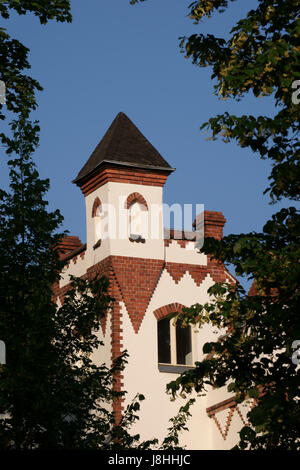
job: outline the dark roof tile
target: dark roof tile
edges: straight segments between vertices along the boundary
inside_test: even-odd
[[[144,168],[174,171],[166,161],[124,113],[120,112],[116,117],[113,122],[96,148],[73,182],[77,182],[91,173],[104,162],[106,162],[139,168]]]

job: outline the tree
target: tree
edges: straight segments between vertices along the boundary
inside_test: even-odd
[[[208,386],[228,386],[228,391],[235,393],[237,403],[248,397],[256,398],[258,405],[248,414],[250,425],[241,429],[239,448],[259,449],[264,448],[299,449],[300,410],[299,395],[299,356],[293,352],[293,342],[300,339],[299,312],[299,238],[300,216],[295,207],[286,207],[273,215],[261,232],[227,236],[221,241],[206,239],[202,251],[227,265],[234,265],[236,274],[255,281],[249,295],[242,287],[217,284],[208,291],[215,296],[215,302],[203,305],[197,304],[185,310],[184,323],[204,324],[209,323],[227,331],[222,340],[204,345],[204,353],[211,353],[191,371],[185,373],[169,385],[167,390],[175,396],[179,391],[189,393],[193,390],[204,393]],[[258,0],[257,8],[252,10],[232,28],[228,39],[200,34],[180,38],[180,46],[192,62],[200,67],[212,67],[212,78],[216,79],[215,92],[220,98],[241,100],[251,90],[255,98],[272,95],[277,113],[274,117],[262,115],[256,117],[249,115],[237,116],[227,113],[211,118],[202,127],[211,132],[211,139],[222,138],[224,142],[235,141],[243,148],[249,148],[273,164],[267,190],[273,204],[285,197],[299,202],[299,100],[295,98],[295,90],[300,84],[300,35],[299,0]],[[229,8],[231,0],[202,0],[191,3],[189,17],[197,23]]]
[[[0,80],[5,83],[6,91],[6,104],[7,110],[20,115],[21,113],[29,117],[30,112],[38,107],[35,97],[35,92],[42,90],[41,85],[34,79],[24,72],[31,68],[28,59],[29,49],[19,41],[11,37],[4,28],[0,28]],[[0,0],[0,14],[2,18],[8,19],[12,10],[16,11],[19,15],[23,15],[30,11],[39,18],[41,24],[45,24],[49,21],[55,19],[60,22],[71,22],[72,19],[70,11],[70,0],[42,0],[38,1],[28,0],[16,1],[18,0]],[[0,140],[7,145],[14,143],[2,131],[0,134]],[[0,120],[4,120],[5,116],[3,109],[4,104],[0,104]],[[31,129],[34,131],[35,127]]]

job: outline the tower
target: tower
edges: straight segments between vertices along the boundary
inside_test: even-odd
[[[150,251],[153,259],[163,260],[163,232],[161,208],[163,186],[169,174],[174,171],[158,152],[140,132],[125,114],[119,113],[94,151],[73,182],[79,186],[85,197],[86,211],[87,243],[87,262],[91,265],[109,256],[127,256],[131,258],[147,258]],[[148,237],[146,232],[152,232],[156,233],[156,237]],[[152,208],[157,210],[157,214],[152,214]],[[97,250],[97,243],[101,245],[101,250]]]

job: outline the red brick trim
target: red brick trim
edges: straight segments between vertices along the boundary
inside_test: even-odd
[[[186,247],[191,241],[192,243],[196,240],[189,240],[183,239],[175,240],[171,238],[169,239],[164,239],[164,246],[168,248],[173,241],[178,245],[180,246],[180,248],[186,249]]]
[[[79,249],[82,247],[82,243],[78,236],[65,236],[61,238],[57,244],[54,249],[59,252],[59,255],[61,259],[65,259],[66,256],[70,254],[70,253]]]
[[[112,257],[109,256],[87,270],[88,275],[91,276],[98,272],[102,273],[108,277],[110,282],[108,295],[115,299],[111,311],[111,359],[112,363],[122,354],[123,346],[123,332],[122,325],[123,325],[121,304],[122,298],[121,293],[116,280],[116,276],[112,264]],[[124,408],[124,398],[121,397],[113,401],[113,408],[116,424],[120,422]],[[113,388],[114,391],[122,391],[124,375],[120,372],[115,374]],[[101,321],[101,326],[105,333],[107,319],[107,315]]]
[[[236,403],[235,396],[228,399],[218,403],[206,409],[208,416],[213,419],[218,429],[224,440],[226,440],[228,435],[231,422],[235,411],[236,411],[244,426],[250,426],[250,423],[245,420],[240,410],[238,405]],[[224,431],[222,428],[216,414],[224,410],[229,408]],[[250,411],[256,406],[257,400],[253,399],[252,405],[250,407]]]
[[[206,411],[209,417],[210,417],[216,413],[228,408],[235,406],[236,406],[236,400],[234,396],[216,404],[212,406],[207,408]]]
[[[90,175],[84,180],[76,184],[81,188],[81,189],[85,197],[108,182],[120,182],[124,183],[163,187],[166,181],[168,175],[165,171],[128,168],[120,167],[114,168],[102,166],[94,175]]]
[[[224,440],[227,438],[230,426],[233,416],[235,409],[235,407],[231,407],[233,408],[230,408],[228,413],[225,427],[224,431],[223,431],[219,422],[216,416],[214,414],[212,417],[216,424],[218,429]]]
[[[87,269],[86,275],[90,278],[94,277],[97,273],[100,273],[108,278],[110,283],[109,286],[108,293],[111,297],[115,298],[112,294],[112,290],[113,286],[112,284],[113,276],[111,265],[109,257],[107,257],[93,266]],[[101,326],[103,333],[104,337],[106,333],[106,331],[107,317],[108,313],[106,313],[101,319]]]
[[[236,409],[236,410],[242,422],[243,422],[244,426],[250,426],[249,420],[248,422],[246,421],[245,420],[237,404]],[[252,410],[255,405],[255,402],[254,402],[251,407]]]
[[[223,264],[212,258],[208,254],[207,259],[207,266],[170,262],[165,262],[165,268],[166,270],[174,280],[177,285],[186,273],[189,273],[192,278],[199,287],[209,273],[214,282],[225,282],[226,278],[230,277],[227,272]],[[228,281],[233,285],[237,284],[232,278]]]
[[[123,344],[122,315],[121,302],[124,302],[135,333],[138,333],[150,301],[164,268],[164,266],[177,284],[185,272],[189,272],[199,286],[209,272],[215,282],[225,279],[225,272],[222,264],[208,258],[207,266],[192,265],[177,263],[166,263],[162,260],[149,259],[120,256],[109,256],[88,269],[85,275],[89,277],[99,272],[107,276],[110,282],[109,294],[115,299],[111,313],[111,360],[115,359],[122,354]],[[159,319],[170,313],[181,312],[184,306],[178,303],[172,303],[155,310],[154,316]],[[124,399],[118,399],[113,406],[117,422],[121,419],[124,408]],[[53,293],[55,299],[59,298],[62,303],[69,286],[67,285],[60,288],[56,285]],[[116,374],[114,388],[121,391],[123,386],[123,374]],[[102,329],[105,336],[107,317],[100,320]]]
[[[118,287],[115,282],[112,288],[112,295],[115,299],[112,310],[111,325],[111,359],[112,363],[122,354],[123,346],[123,327],[122,329],[123,323],[121,304],[121,298],[120,293]],[[113,408],[115,419],[116,424],[120,423],[124,409],[124,397],[114,398],[113,404]],[[121,392],[124,385],[124,376],[121,370],[115,374],[114,379],[113,390],[116,391]]]
[[[173,240],[180,241],[184,241],[189,242],[196,241],[196,233],[192,231],[178,230],[164,228],[164,239],[169,241],[170,242]]]
[[[142,206],[142,210],[148,210],[148,206],[146,201],[142,195],[140,193],[134,192],[129,195],[125,203],[125,208],[128,209],[129,209],[132,204],[136,202],[140,203]]]
[[[206,277],[209,272],[209,270],[207,266],[194,265],[179,263],[170,262],[166,262],[165,267],[166,270],[170,275],[177,285],[186,273],[188,272],[199,287]]]
[[[135,332],[138,333],[139,329],[163,268],[164,261],[116,256],[109,256],[95,265],[87,269],[85,276],[91,277],[99,272],[108,277],[110,282],[109,293],[115,300],[111,310],[111,360],[113,361],[122,354],[123,344],[123,331],[122,327],[123,323],[122,316],[121,302],[124,301],[128,313]],[[120,421],[124,408],[124,398],[114,400],[113,409],[115,415],[116,424]],[[59,284],[55,284],[53,291],[55,301],[58,297],[63,304],[64,296],[70,286],[68,285],[59,288]],[[117,391],[122,391],[124,375],[120,372],[115,375],[113,389]],[[104,336],[106,328],[107,319],[107,315],[101,319],[101,326]]]
[[[181,304],[177,303],[172,303],[167,305],[166,305],[155,310],[153,313],[156,319],[159,320],[173,313],[181,313],[183,308],[185,308],[185,306]]]
[[[71,252],[61,256],[61,259],[67,261],[67,260],[69,261],[67,265],[67,268],[70,264],[70,262],[75,256],[77,259],[78,255],[82,258],[80,259],[84,259],[86,251],[86,244],[82,244],[79,248],[74,250]]]
[[[94,201],[92,209],[92,217],[95,217],[97,214],[97,210],[100,206],[100,211],[102,206],[100,199],[98,198],[100,197],[96,197],[96,199]]]
[[[227,438],[230,426],[233,416],[235,410],[237,406],[236,403],[235,396],[230,398],[222,401],[206,409],[206,411],[209,417],[213,419],[220,433],[224,440]],[[223,410],[228,409],[229,409],[227,417],[224,432],[216,415],[216,413],[223,411]]]
[[[164,260],[157,260],[140,258],[136,258],[120,256],[112,256],[111,260],[116,280],[118,284],[122,298],[125,304],[129,316],[135,332],[137,334],[141,325],[151,298],[154,292],[163,269],[164,264]]]

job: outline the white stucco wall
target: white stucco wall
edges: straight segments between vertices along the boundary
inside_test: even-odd
[[[81,277],[85,274],[86,274],[87,266],[88,268],[86,257],[83,258],[78,254],[76,260],[73,258],[68,262],[70,263],[66,266],[61,274],[61,278],[59,283],[59,287],[63,287],[68,284],[69,284],[70,280],[70,275]]]
[[[158,371],[157,348],[157,321],[153,314],[154,310],[168,304],[177,302],[187,306],[197,302],[205,302],[209,300],[207,289],[214,283],[209,274],[200,286],[196,285],[188,273],[184,275],[180,282],[176,284],[166,271],[162,275],[150,303],[138,333],[135,334],[124,304],[122,309],[123,317],[123,343],[129,354],[129,363],[124,373],[124,389],[128,392],[125,404],[129,403],[137,392],[144,394],[146,399],[142,404],[140,414],[140,420],[133,428],[134,432],[139,432],[144,439],[155,437],[161,440],[166,436],[170,418],[176,415],[179,407],[187,401],[179,398],[174,401],[170,401],[170,396],[165,393],[166,385],[177,378],[179,374],[162,372]],[[220,442],[216,436],[219,432],[213,420],[207,416],[206,409],[210,405],[208,397],[197,397],[197,401],[191,409],[192,417],[188,422],[189,431],[182,434],[181,444],[190,449],[202,449],[225,448],[222,436]],[[194,360],[201,361],[204,356],[202,350],[203,344],[208,341],[213,341],[220,335],[205,324],[194,336],[195,353]],[[225,400],[229,395],[219,390],[218,401]],[[196,396],[192,394],[189,398]]]
[[[111,255],[164,260],[168,262],[207,266],[207,257],[194,251],[194,242],[189,242],[184,249],[176,240],[171,241],[168,247],[163,246],[163,222],[162,211],[155,222],[151,213],[153,204],[157,206],[162,205],[162,188],[133,184],[108,182],[86,197],[87,249],[83,260],[78,254],[76,263],[71,259],[69,267],[65,269],[60,284],[60,288],[69,282],[69,274],[80,276],[84,275],[88,268]],[[176,415],[180,407],[186,400],[182,398],[171,401],[170,396],[165,393],[167,384],[178,377],[178,373],[160,372],[158,368],[157,347],[157,320],[153,314],[154,310],[172,303],[178,303],[189,306],[195,303],[204,303],[210,300],[207,290],[214,282],[209,273],[199,287],[189,273],[185,273],[177,284],[165,269],[164,269],[153,294],[138,333],[134,331],[124,303],[122,305],[122,343],[129,354],[129,362],[124,372],[124,388],[127,392],[125,405],[131,402],[137,392],[144,394],[146,399],[141,405],[140,418],[131,431],[141,433],[142,440],[155,437],[161,440],[166,436],[170,418]],[[157,240],[148,239],[145,244],[130,242],[127,237],[123,239],[103,239],[100,247],[94,250],[93,246],[98,239],[95,226],[96,220],[92,216],[93,201],[98,197],[102,204],[113,204],[116,208],[116,235],[120,229],[118,213],[120,198],[122,210],[126,212],[123,205],[129,195],[135,192],[141,194],[147,202],[149,210],[149,219],[158,224],[160,236]],[[198,398],[191,409],[192,416],[188,424],[189,431],[182,434],[181,444],[186,445],[188,449],[230,449],[238,440],[237,432],[243,424],[237,412],[233,415],[228,435],[224,441],[213,419],[208,417],[206,409],[232,396],[224,388],[220,390],[211,390],[207,396]],[[202,347],[208,341],[214,341],[222,334],[206,324],[199,330],[193,332],[194,361],[201,361],[204,357]],[[93,357],[96,363],[111,365],[111,315],[107,320],[105,336],[100,329],[98,336],[105,343],[94,353]],[[228,409],[216,413],[221,426],[226,426]]]
[[[165,254],[165,258],[167,262],[182,263],[194,265],[200,265],[207,266],[207,257],[204,253],[200,253],[195,250],[195,242],[188,242],[186,247],[182,248],[177,242],[176,240],[172,240],[168,247],[166,247]]]
[[[102,326],[96,334],[98,338],[104,345],[100,345],[98,349],[94,351],[93,355],[93,359],[96,364],[104,364],[108,367],[112,366],[111,365],[111,312],[107,316],[105,334],[103,334]]]

